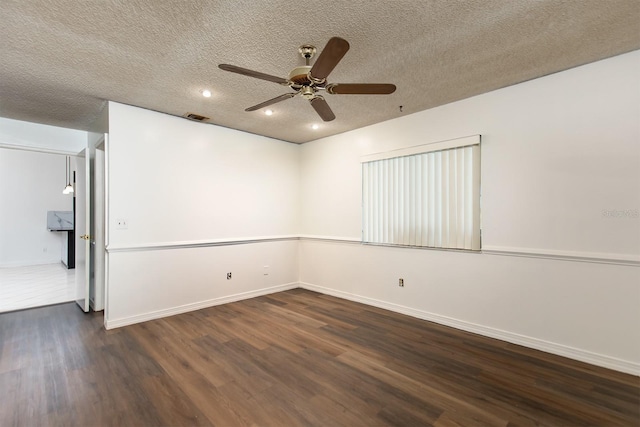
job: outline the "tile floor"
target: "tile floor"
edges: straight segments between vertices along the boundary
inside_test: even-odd
[[[69,270],[60,263],[52,264],[18,267],[0,268],[0,312],[4,312],[65,302],[74,301],[76,293],[75,278],[75,269]]]

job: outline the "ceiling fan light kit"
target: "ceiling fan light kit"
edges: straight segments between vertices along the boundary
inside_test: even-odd
[[[349,43],[344,39],[337,37],[332,37],[311,67],[310,61],[316,54],[316,48],[311,45],[301,45],[298,50],[305,61],[305,65],[293,68],[286,79],[247,69],[227,64],[220,64],[219,69],[280,84],[291,88],[295,92],[290,92],[271,99],[245,109],[245,111],[255,111],[265,107],[291,98],[298,95],[308,100],[323,121],[335,120],[335,116],[325,99],[318,92],[323,91],[332,95],[384,95],[393,93],[396,89],[395,84],[363,83],[348,84],[340,83],[327,83],[327,78],[349,49]]]

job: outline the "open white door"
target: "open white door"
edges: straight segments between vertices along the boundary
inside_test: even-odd
[[[92,161],[95,151],[94,147],[89,146],[88,148],[79,153],[76,159],[75,194],[75,240],[76,272],[75,276],[76,286],[76,302],[84,312],[88,312],[90,308],[90,273],[91,269],[90,262],[91,258],[90,254],[91,242],[93,239],[91,236],[91,208],[90,204],[91,198],[91,171]]]

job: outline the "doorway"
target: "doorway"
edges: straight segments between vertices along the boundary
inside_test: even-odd
[[[70,213],[73,209],[73,194],[62,194],[70,175],[66,167],[67,154],[36,149],[1,147],[0,152],[0,312],[4,312],[72,301],[74,297],[75,270],[67,268],[68,260],[66,251],[68,230],[52,227],[49,223],[49,213]]]

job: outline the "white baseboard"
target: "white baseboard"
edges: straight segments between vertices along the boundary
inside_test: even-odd
[[[257,297],[283,291],[294,289],[300,287],[297,282],[291,283],[230,295],[178,306],[119,319],[105,319],[104,325],[107,330],[134,324],[188,312],[219,305]]]
[[[37,266],[48,265],[61,264],[61,259],[50,259],[52,260],[22,261],[14,261],[10,262],[0,263],[0,268],[12,268]]]
[[[576,360],[630,374],[640,376],[640,364],[568,346],[481,325],[399,305],[362,296],[319,286],[304,282],[299,282],[301,288],[377,307],[466,331],[535,349]]]

